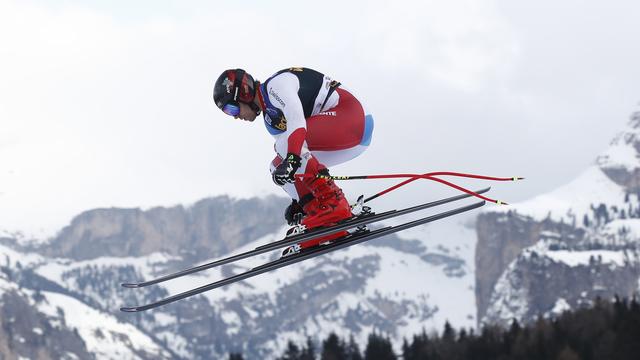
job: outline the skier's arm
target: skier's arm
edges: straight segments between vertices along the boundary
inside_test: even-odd
[[[302,147],[306,138],[306,121],[302,104],[298,96],[299,84],[297,77],[291,74],[285,73],[271,80],[267,90],[269,98],[272,104],[282,110],[286,121],[286,131],[280,136],[286,136],[288,145],[287,150],[288,154],[293,154],[300,156]]]

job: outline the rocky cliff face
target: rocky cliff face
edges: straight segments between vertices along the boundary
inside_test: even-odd
[[[158,207],[145,211],[138,209],[98,209],[85,212],[74,218],[71,224],[63,229],[59,236],[39,251],[48,256],[66,257],[78,260],[85,260],[105,256],[143,256],[156,252],[160,252],[183,257],[190,261],[198,261],[225,253],[259,237],[272,233],[283,224],[282,213],[286,202],[284,198],[272,196],[263,200],[234,200],[224,196],[201,200],[189,208],[178,206],[168,208]]]
[[[567,308],[590,302],[597,297],[632,296],[640,291],[640,268],[638,258],[640,247],[640,186],[640,113],[634,113],[627,128],[614,139],[608,149],[596,160],[596,164],[570,183],[552,192],[511,207],[482,212],[477,221],[476,274],[476,300],[479,321],[507,323],[513,318],[525,321],[534,319],[539,315],[549,315]]]
[[[559,223],[549,219],[538,221],[514,211],[510,211],[506,213],[494,213],[488,212],[480,215],[477,222],[478,243],[476,249],[476,301],[479,317],[483,317],[490,304],[491,297],[497,280],[512,262],[521,254],[523,250],[535,244],[547,234],[558,234],[562,242],[573,243],[583,238],[585,230],[574,227],[569,224]]]

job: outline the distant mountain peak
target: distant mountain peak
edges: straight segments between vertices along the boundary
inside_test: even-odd
[[[478,240],[476,251],[476,300],[478,307],[478,318],[485,322],[501,322],[507,324],[514,317],[521,321],[530,321],[541,315],[553,314],[559,309],[589,304],[596,296],[609,297],[616,295],[628,297],[640,294],[640,112],[634,112],[625,128],[614,137],[609,146],[592,165],[567,184],[526,201],[509,206],[484,210],[478,218],[477,227]]]
[[[614,182],[624,187],[627,192],[638,192],[640,189],[640,112],[634,112],[631,117],[626,128],[615,136],[610,145],[596,160],[597,165]]]

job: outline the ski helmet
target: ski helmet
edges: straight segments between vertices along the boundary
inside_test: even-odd
[[[231,69],[223,72],[216,81],[214,86],[213,97],[215,103],[222,111],[231,116],[236,116],[240,113],[239,102],[245,103],[258,113],[260,109],[253,103],[256,93],[256,82],[251,75],[247,73],[242,69]]]

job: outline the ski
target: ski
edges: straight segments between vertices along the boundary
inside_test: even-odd
[[[160,283],[191,274],[237,261],[301,242],[340,231],[351,229],[356,227],[373,223],[425,209],[464,199],[473,196],[469,194],[463,194],[430,202],[399,210],[392,210],[377,214],[372,214],[357,216],[339,223],[333,226],[317,228],[301,234],[290,236],[280,240],[261,246],[249,251],[186,269],[154,279],[146,281],[133,283],[122,283],[121,286],[128,288],[140,288]],[[479,194],[487,192],[492,188],[488,187],[475,192]]]
[[[475,209],[484,205],[486,201],[481,201],[476,203],[461,207],[394,226],[388,226],[380,229],[372,230],[366,230],[360,233],[351,234],[330,244],[307,250],[299,254],[286,257],[273,261],[251,269],[245,272],[196,288],[144,305],[131,307],[121,307],[120,310],[124,312],[141,312],[161,306],[230,284],[247,279],[254,276],[271,271],[331,252],[377,238],[441,219]]]

